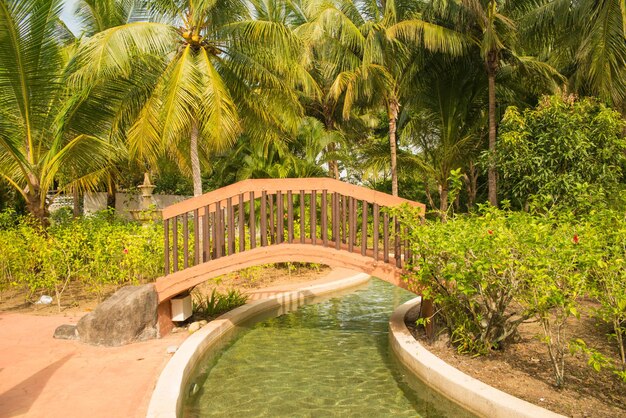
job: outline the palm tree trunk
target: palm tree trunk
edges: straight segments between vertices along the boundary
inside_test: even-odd
[[[446,222],[447,218],[448,202],[448,194],[449,196],[448,186],[447,182],[442,183],[444,184],[439,185],[440,203],[440,217],[442,222]]]
[[[329,161],[329,170],[332,174],[333,178],[339,180],[339,173],[338,164],[337,160],[334,159]],[[336,149],[336,147],[334,143],[332,143],[327,146],[327,152],[330,153],[334,153]]]
[[[110,175],[108,179],[107,190],[107,194],[106,205],[107,209],[110,209],[115,210],[116,208],[116,195],[117,191],[116,184],[114,180]]]
[[[486,63],[488,75],[488,86],[489,106],[488,110],[489,126],[489,149],[488,172],[488,195],[489,203],[494,206],[497,206],[497,173],[494,159],[496,150],[496,92],[495,77],[497,69],[497,55],[495,51],[491,51],[488,56],[487,63]]]
[[[335,126],[332,114],[332,110],[329,105],[324,105],[323,107],[324,121],[325,129],[329,132],[334,130]],[[332,174],[335,179],[339,180],[339,174],[338,163],[336,159],[329,160],[329,170]],[[327,152],[333,154],[336,150],[336,143],[330,143],[327,147]]]
[[[392,196],[398,196],[398,184],[397,161],[397,140],[396,136],[397,132],[397,122],[399,110],[399,104],[397,99],[393,98],[388,101],[389,130],[390,151],[391,163],[392,191]]]
[[[46,205],[45,200],[42,200],[41,191],[37,184],[29,188],[27,192],[25,201],[28,211],[32,214],[35,219],[45,230],[49,225],[48,213]]]
[[[200,164],[199,157],[198,146],[199,132],[197,122],[194,122],[192,126],[190,142],[190,154],[192,171],[192,175],[194,196],[198,196],[202,195],[202,185]]]
[[[75,218],[79,218],[81,214],[81,201],[80,203],[81,194],[77,188],[74,188],[72,192],[73,194],[73,217]]]

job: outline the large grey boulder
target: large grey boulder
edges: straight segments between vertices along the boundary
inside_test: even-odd
[[[123,287],[102,303],[92,312],[81,318],[77,325],[77,329],[80,340],[93,345],[118,346],[140,341],[157,338],[158,334],[157,308],[158,304],[158,298],[153,284],[139,286],[129,286]]]

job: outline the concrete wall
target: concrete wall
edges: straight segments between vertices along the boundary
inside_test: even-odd
[[[140,194],[118,192],[116,195],[116,210],[119,215],[132,220],[129,210],[141,210],[140,206],[141,198]],[[93,193],[85,194],[83,201],[84,206],[84,214],[87,215],[106,209],[107,194],[103,192],[98,193]],[[161,195],[155,194],[153,197],[155,201],[157,208],[162,209],[168,206],[186,199],[189,197],[176,195]]]

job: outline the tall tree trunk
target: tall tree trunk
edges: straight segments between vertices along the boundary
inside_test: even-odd
[[[202,195],[202,184],[201,173],[198,148],[199,132],[197,122],[194,122],[192,126],[190,142],[190,154],[192,171],[192,175],[194,196],[198,196]]]
[[[445,223],[447,219],[448,201],[448,196],[449,194],[447,180],[443,184],[439,185],[440,203],[440,209],[439,207],[441,221]]]
[[[106,203],[107,209],[111,209],[114,210],[116,209],[116,195],[117,191],[116,184],[113,178],[109,177],[108,179],[107,190],[107,199]]]
[[[388,102],[389,131],[391,166],[392,188],[392,196],[398,196],[398,184],[397,161],[397,140],[396,136],[397,132],[397,122],[399,110],[399,104],[396,98],[391,98]]]
[[[41,192],[37,181],[33,186],[29,186],[28,190],[26,190],[26,197],[25,201],[27,209],[35,219],[44,229],[49,226],[49,222],[47,206],[44,198],[42,201]]]
[[[488,85],[489,107],[488,111],[489,125],[489,148],[488,171],[488,195],[489,203],[494,206],[498,206],[497,193],[497,172],[495,164],[496,140],[496,88],[495,79],[498,63],[498,55],[496,51],[490,51],[488,55],[486,64],[488,76]]]
[[[73,199],[73,217],[76,218],[80,217],[81,213],[81,201],[80,203],[81,194],[77,188],[72,189]]]
[[[333,131],[335,129],[335,125],[332,114],[332,109],[327,105],[323,105],[324,122],[325,128],[327,132]],[[329,170],[332,174],[335,179],[339,180],[339,172],[337,159],[333,159],[328,162],[329,166]],[[333,154],[336,150],[336,143],[330,143],[327,147],[327,152]]]
[[[337,160],[333,159],[328,162],[329,166],[329,170],[333,177],[333,178],[338,180],[340,179],[339,172],[338,164]],[[333,153],[336,151],[336,147],[334,143],[332,143],[327,146],[327,152],[329,153]]]

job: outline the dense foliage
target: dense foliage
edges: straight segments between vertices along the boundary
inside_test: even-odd
[[[513,107],[507,110],[500,128],[499,168],[502,174],[503,193],[524,208],[528,208],[530,198],[538,196],[554,205],[573,207],[579,207],[578,197],[584,194],[592,194],[598,199],[610,199],[623,182],[626,162],[626,139],[623,135],[624,123],[619,114],[592,99],[577,100],[573,97],[552,96],[544,98],[538,107],[521,112]]]
[[[135,185],[148,170],[157,181],[158,190],[197,194],[247,177],[332,176],[426,201],[444,213],[450,204],[469,209],[487,197],[496,206],[498,188],[505,199],[523,196],[527,187],[544,188],[544,184],[515,184],[525,172],[510,167],[516,157],[506,148],[519,120],[511,110],[503,126],[499,126],[506,107],[514,105],[521,115],[543,95],[566,91],[583,96],[594,96],[623,115],[626,110],[626,49],[623,1],[489,0],[441,0],[369,2],[360,0],[235,1],[81,0],[75,5],[76,21],[68,21],[76,34],[60,21],[63,0],[3,0],[0,9],[0,178],[0,206],[24,207],[46,225],[48,192],[79,193],[106,189],[112,202],[115,190]],[[450,202],[447,180],[452,170],[458,170],[466,188]],[[570,126],[553,132],[568,136],[560,144],[577,153],[580,145]],[[525,155],[524,171],[533,155]]]
[[[594,313],[611,327],[622,364],[603,363],[607,367],[612,367],[622,376],[626,366],[624,359],[624,336],[626,332],[626,296],[623,283],[626,272],[624,261],[624,244],[626,217],[620,212],[608,209],[593,211],[583,219],[552,212],[537,214],[483,207],[480,214],[453,216],[445,222],[429,221],[424,227],[415,214],[405,208],[397,212],[402,222],[409,227],[409,237],[414,255],[410,272],[406,278],[411,285],[424,290],[424,296],[433,300],[437,308],[436,323],[440,323],[450,335],[452,344],[462,353],[485,354],[494,349],[503,349],[516,335],[516,329],[524,321],[532,319],[541,322],[544,341],[554,368],[556,382],[560,387],[564,381],[564,359],[570,348],[570,340],[565,337],[567,321],[579,316],[580,303],[583,297],[594,297],[601,307]]]
[[[30,217],[17,219],[13,212],[5,212],[0,215],[0,291],[8,288],[23,289],[30,299],[38,298],[40,294],[52,292],[60,309],[63,294],[70,286],[87,289],[99,295],[110,286],[120,286],[153,280],[161,274],[163,261],[163,230],[160,224],[141,225],[112,218],[106,212],[97,216],[74,220],[70,218],[60,219],[44,232]]]

